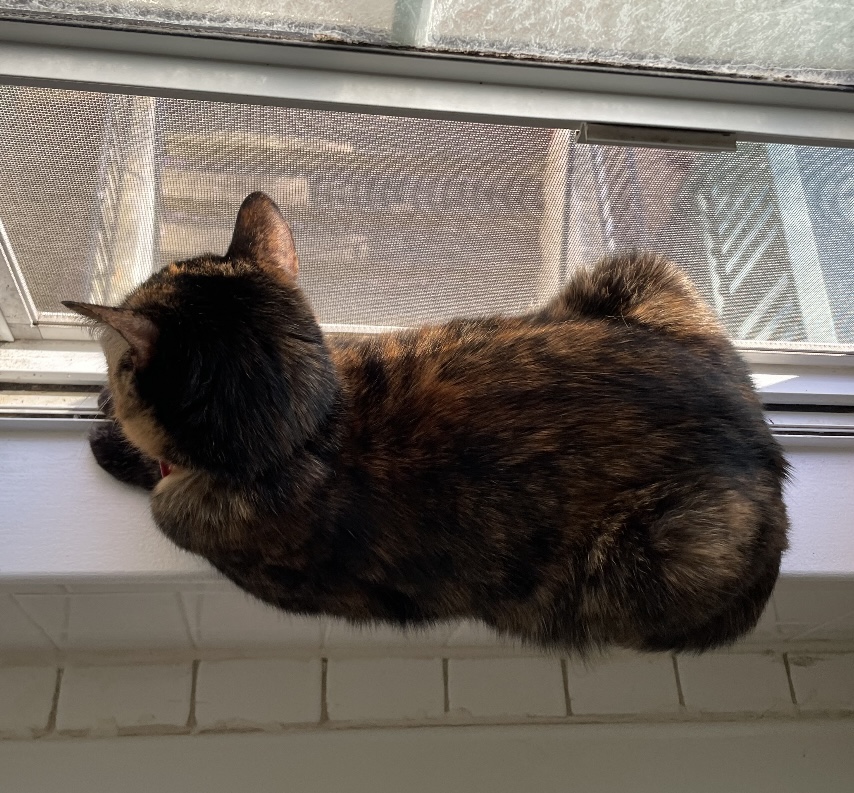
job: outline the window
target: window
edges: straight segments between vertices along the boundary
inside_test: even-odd
[[[115,303],[154,269],[175,258],[224,250],[236,208],[248,192],[262,188],[277,200],[293,225],[301,259],[301,282],[327,329],[370,332],[463,315],[525,311],[553,295],[574,270],[606,253],[637,247],[657,250],[680,262],[764,378],[767,402],[851,404],[854,398],[848,361],[854,360],[854,225],[854,95],[833,90],[765,84],[594,71],[559,67],[254,41],[265,18],[278,39],[292,36],[258,3],[245,5],[238,20],[200,3],[171,10],[163,3],[108,5],[91,2],[38,7],[117,28],[187,29],[187,18],[208,20],[222,40],[121,30],[0,22],[0,312],[0,334],[12,343],[0,351],[0,379],[97,383],[87,332],[58,302],[70,298]],[[392,9],[368,2],[344,6],[328,3],[289,6],[315,24],[368,19],[385,47],[404,10],[429,6],[398,2]],[[435,1],[429,5],[431,40],[418,46],[466,50],[459,31],[486,13],[485,5]],[[833,47],[817,44],[804,69],[845,71]],[[710,44],[720,65],[733,39]],[[763,68],[785,68],[761,48]],[[581,5],[601,15],[606,3]],[[817,3],[797,13],[820,16]],[[14,13],[36,12],[23,2]]]

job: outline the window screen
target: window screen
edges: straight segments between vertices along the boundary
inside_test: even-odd
[[[850,0],[749,0],[643,0],[407,0],[245,0],[239,3],[222,0],[0,0],[0,15],[132,28],[141,28],[230,36],[414,47],[421,49],[623,67],[640,67],[791,82],[796,81],[835,85],[854,85],[854,17]]]
[[[662,252],[681,264],[719,314],[734,339],[749,345],[813,350],[854,348],[854,150],[740,143],[735,153],[704,153],[582,145],[571,131],[3,86],[0,90],[0,219],[5,229],[7,260],[29,302],[33,320],[45,326],[77,322],[59,303],[62,298],[114,303],[152,271],[173,259],[226,250],[238,203],[250,192],[261,188],[274,197],[292,224],[301,260],[300,279],[322,322],[335,327],[395,327],[489,313],[525,311],[548,299],[575,270],[606,253],[641,248]]]

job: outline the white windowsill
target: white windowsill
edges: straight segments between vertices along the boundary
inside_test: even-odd
[[[88,422],[80,421],[81,429],[67,429],[69,423],[46,420],[52,431],[13,428],[17,422],[7,422],[0,426],[0,466],[4,484],[0,495],[0,585],[18,581],[66,581],[213,582],[221,580],[206,563],[178,549],[160,535],[149,516],[147,495],[114,481],[96,465],[85,439]],[[784,560],[784,576],[854,576],[854,487],[854,437],[782,436],[781,441],[795,470],[786,495],[792,521],[791,548]]]
[[[96,465],[86,442],[87,421],[54,419],[16,421],[0,420],[0,589],[0,663],[22,663],[65,658],[89,663],[107,656],[169,658],[191,654],[232,654],[283,652],[300,657],[320,653],[327,657],[413,656],[418,657],[475,657],[533,653],[503,640],[477,622],[464,622],[404,633],[386,627],[354,628],[338,620],[289,616],[256,603],[216,573],[206,562],[176,548],[159,533],[150,518],[147,494],[116,482]],[[851,649],[854,645],[854,436],[781,436],[794,473],[786,494],[792,523],[791,544],[775,594],[756,631],[739,646],[745,649]]]

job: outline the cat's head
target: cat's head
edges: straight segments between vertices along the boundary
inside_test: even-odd
[[[298,260],[290,228],[273,201],[261,192],[247,196],[238,213],[232,240],[225,256],[206,255],[170,264],[150,277],[116,307],[73,302],[63,304],[100,326],[115,414],[127,437],[147,454],[171,466],[204,470],[229,477],[252,478],[288,460],[323,423],[338,392],[334,369],[314,315],[296,283]]]

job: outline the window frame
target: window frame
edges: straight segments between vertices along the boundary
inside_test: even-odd
[[[854,91],[825,87],[760,83],[728,78],[659,74],[498,59],[288,42],[243,41],[206,35],[144,32],[45,23],[0,21],[0,83],[171,97],[572,129],[591,123],[657,128],[679,143],[680,130],[733,133],[738,141],[854,147]],[[0,383],[95,386],[104,382],[103,360],[86,327],[34,324],[13,252],[0,230],[0,288],[0,343]],[[751,349],[745,344],[742,353],[756,376],[770,378],[758,391],[765,404],[790,406],[782,427],[828,426],[828,420],[811,421],[808,411],[794,415],[792,406],[817,406],[843,417],[829,422],[846,435],[854,430],[845,413],[854,405],[854,354],[790,352]],[[35,397],[17,415],[63,415],[63,398],[46,390],[40,407]],[[0,416],[15,412],[8,393],[0,392]],[[80,403],[82,412],[92,411],[91,393]]]
[[[310,43],[245,41],[204,35],[146,32],[0,20],[0,79],[2,83],[232,102],[243,102],[393,115],[578,129],[583,122],[736,133],[737,140],[854,147],[854,91],[837,87],[768,83],[702,75],[664,74],[548,63]]]

